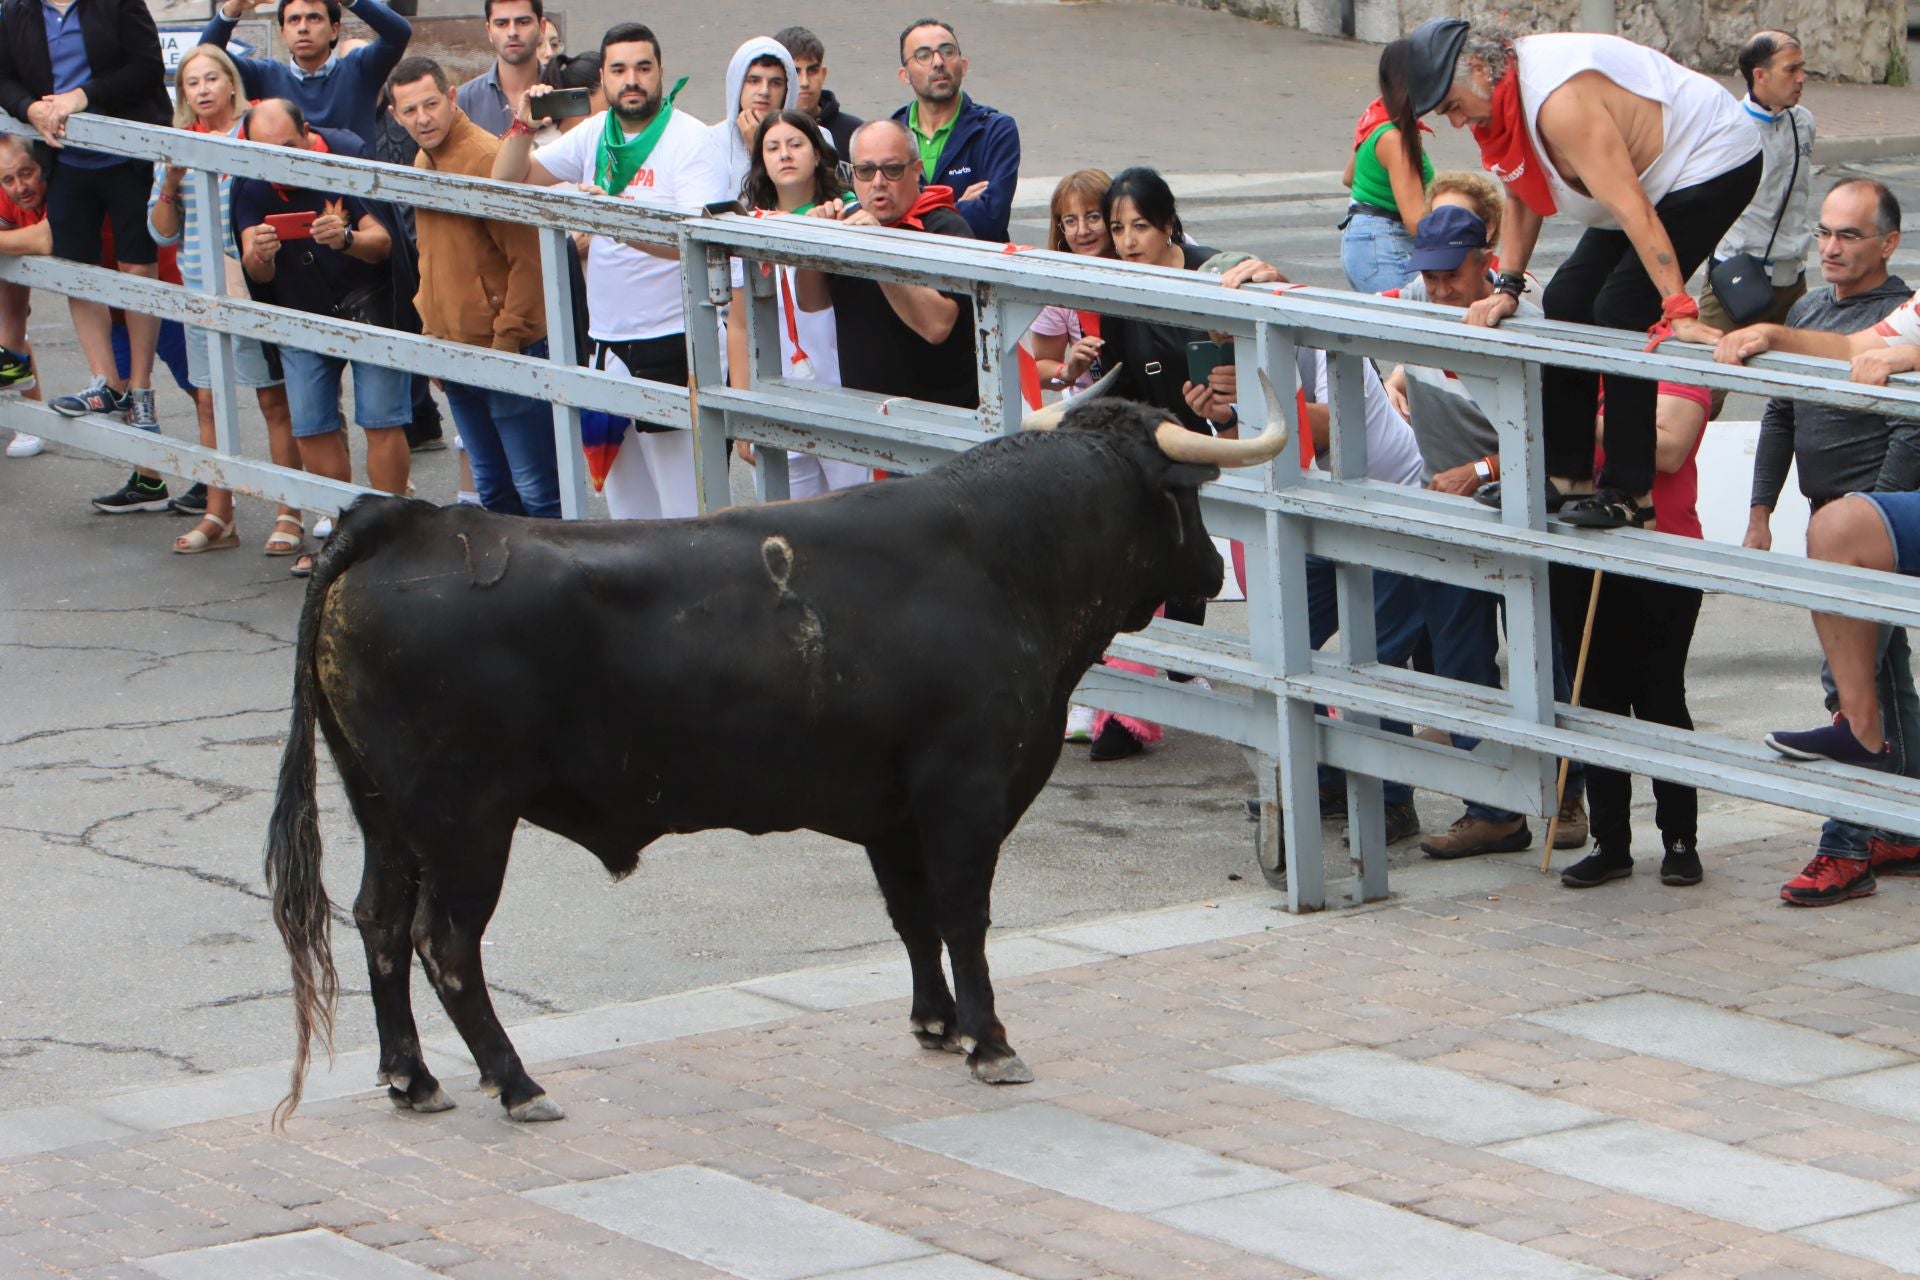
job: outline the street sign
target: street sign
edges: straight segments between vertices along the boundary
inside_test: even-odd
[[[189,26],[163,26],[158,29],[164,65],[169,79],[174,75],[182,58],[200,43],[200,36],[205,24]],[[256,46],[236,35],[227,40],[226,50],[236,58],[252,57]]]

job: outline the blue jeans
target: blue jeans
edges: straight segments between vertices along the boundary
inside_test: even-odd
[[[1372,214],[1357,213],[1352,215],[1342,233],[1341,262],[1350,287],[1358,292],[1377,293],[1403,286],[1413,274],[1408,264],[1414,248],[1413,237],[1399,221]]]
[[[1377,569],[1373,575],[1377,656],[1382,665],[1405,666],[1425,629],[1415,580]],[[1312,555],[1307,560],[1307,587],[1311,647],[1318,650],[1338,629],[1337,593],[1334,563]],[[1413,796],[1410,784],[1386,779],[1383,783],[1383,803],[1390,805],[1411,803]],[[1322,788],[1344,786],[1344,771],[1322,764],[1319,776]],[[1381,720],[1382,730],[1410,735],[1410,726],[1402,722]]]
[[[385,367],[328,356],[291,347],[281,347],[281,357],[294,437],[310,438],[341,430],[340,387],[343,373],[351,362],[355,422],[364,429],[383,429],[406,426],[412,417],[410,375]]]
[[[1892,755],[1891,770],[1913,778],[1920,764],[1920,752],[1909,745],[1920,745],[1920,700],[1912,677],[1910,645],[1905,629],[1883,624],[1879,629],[1877,684],[1884,734]],[[1818,853],[1853,860],[1866,860],[1868,839],[1877,837],[1901,844],[1914,844],[1914,837],[1870,828],[1837,819],[1826,820],[1818,844]],[[1828,669],[1823,665],[1822,678],[1829,710],[1838,710],[1837,694]]]
[[[162,318],[156,344],[156,360],[168,368],[180,389],[191,396],[194,390],[189,374],[188,360],[183,327],[180,322]],[[131,363],[130,337],[124,325],[115,324],[111,330],[110,337],[118,375],[123,380],[129,378]]]
[[[1497,659],[1501,597],[1491,593],[1423,579],[1414,579],[1426,628],[1432,641],[1435,675],[1493,688],[1501,687]],[[1490,822],[1508,823],[1521,815],[1468,800],[1465,807],[1466,816]],[[1450,737],[1455,748],[1468,752],[1478,746],[1479,739],[1454,733]]]
[[[444,384],[450,410],[465,448],[482,505],[491,512],[559,519],[561,511],[553,414],[550,404],[511,393],[481,389],[449,381]],[[544,359],[548,352],[545,339],[524,348],[522,354]]]

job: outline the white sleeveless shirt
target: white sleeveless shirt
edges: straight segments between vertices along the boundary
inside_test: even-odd
[[[1735,169],[1760,153],[1762,141],[1756,126],[1729,92],[1709,77],[1681,66],[1660,52],[1616,36],[1581,33],[1551,33],[1517,38],[1514,59],[1524,116],[1536,154],[1547,175],[1558,210],[1590,226],[1614,231],[1619,225],[1600,202],[1570,187],[1553,165],[1536,123],[1542,105],[1551,93],[1580,73],[1595,70],[1626,90],[1661,106],[1664,145],[1660,154],[1638,177],[1649,201],[1656,203],[1673,191],[1693,186]]]

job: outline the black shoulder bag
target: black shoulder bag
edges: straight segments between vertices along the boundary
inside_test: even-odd
[[[1793,165],[1774,227],[1762,255],[1747,253],[1737,254],[1713,264],[1709,271],[1710,286],[1730,318],[1737,324],[1744,325],[1766,312],[1772,304],[1773,294],[1769,257],[1791,199],[1798,168],[1799,152],[1797,125],[1789,110],[1789,123],[1793,133]]]

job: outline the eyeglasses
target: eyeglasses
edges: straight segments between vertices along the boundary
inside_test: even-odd
[[[957,45],[950,43],[944,43],[934,47],[922,46],[915,49],[909,55],[912,61],[923,66],[930,64],[936,56],[945,62],[951,63],[961,57],[961,52]]]
[[[1836,238],[1842,245],[1849,245],[1872,239],[1884,238],[1885,233],[1865,234],[1854,228],[1831,229],[1817,224],[1814,230],[1815,239],[1822,241]]]
[[[1059,224],[1063,231],[1073,232],[1081,229],[1096,230],[1104,227],[1104,221],[1098,213],[1090,213],[1084,216],[1075,214],[1063,215],[1059,220]]]
[[[910,166],[906,163],[896,162],[894,163],[856,163],[851,166],[852,175],[857,181],[868,182],[873,180],[877,174],[883,174],[888,181],[900,181]]]

